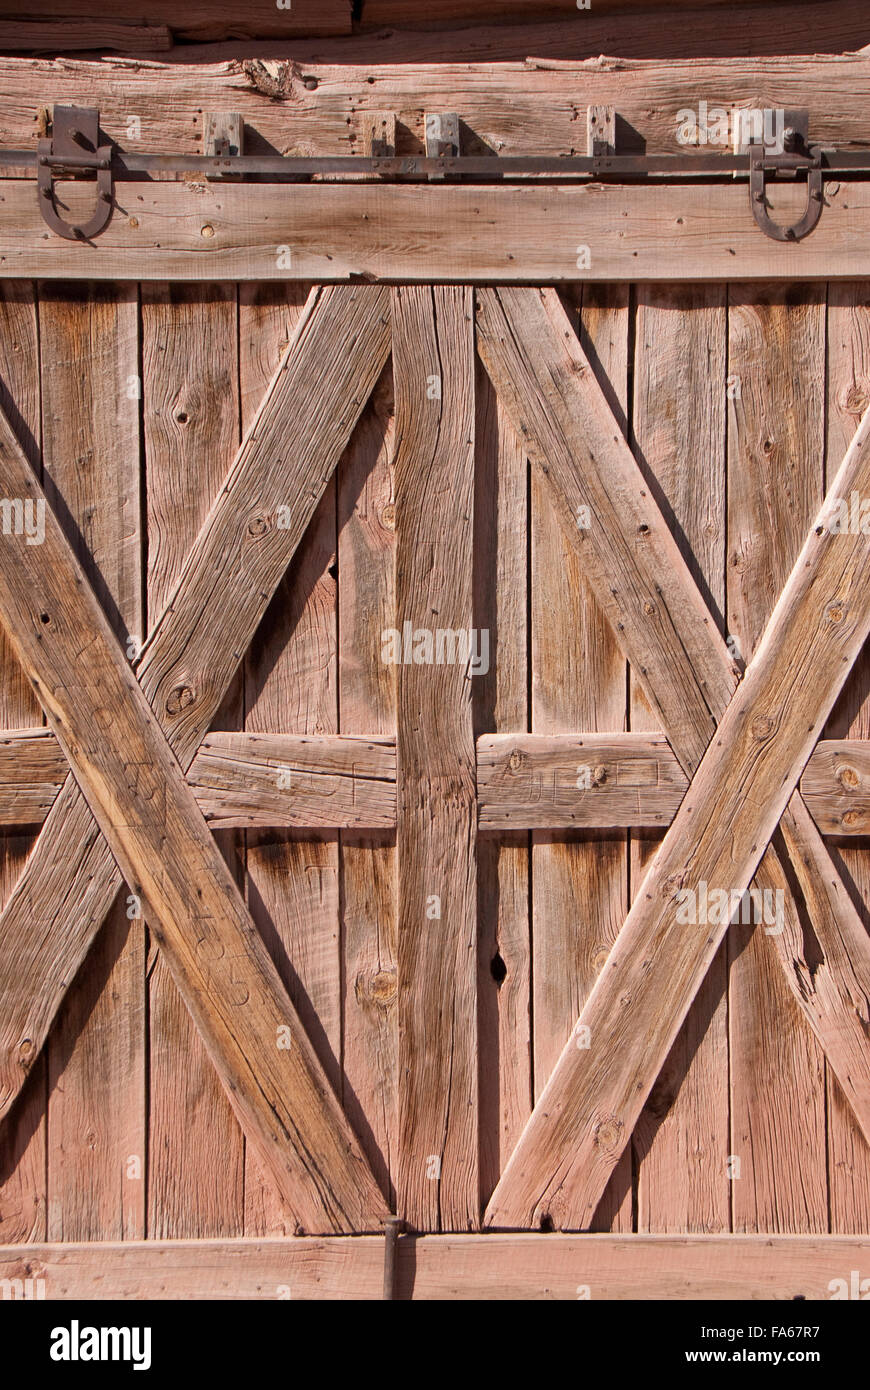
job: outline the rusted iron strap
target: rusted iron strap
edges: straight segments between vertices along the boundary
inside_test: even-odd
[[[383,1300],[390,1301],[397,1300],[396,1283],[397,1277],[399,1237],[405,1228],[402,1218],[395,1216],[389,1216],[385,1224],[384,1268],[383,1289]]]

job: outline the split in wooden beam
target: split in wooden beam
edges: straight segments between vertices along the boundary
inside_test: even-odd
[[[870,1257],[870,1238],[865,1236],[737,1235],[720,1236],[509,1234],[403,1236],[398,1243],[396,1295],[400,1300],[575,1300],[586,1295],[593,1300],[829,1300],[836,1291],[853,1298],[849,1271],[865,1269]],[[384,1257],[383,1237],[336,1237],[327,1238],[146,1241],[0,1245],[0,1280],[9,1280],[10,1298],[27,1296],[27,1280],[42,1280],[46,1300],[267,1300],[290,1296],[295,1300],[379,1300],[382,1296]]]
[[[684,768],[692,774],[710,738],[709,717],[721,719],[737,677],[712,615],[698,607],[700,595],[603,396],[555,293],[505,289],[479,292],[478,342],[491,376],[531,456],[550,480],[568,535],[573,536],[592,585],[643,685]],[[756,882],[784,904],[785,928],[770,938],[793,993],[820,1042],[866,1134],[870,1132],[866,1002],[870,994],[870,958],[865,930],[798,795],[783,818],[783,833],[789,837],[794,867],[813,911],[814,938],[808,947],[777,854],[767,849]],[[532,1197],[524,1182],[539,1184],[532,1204],[550,1207],[547,1180],[522,1160],[493,1196],[490,1217],[496,1223],[527,1225],[529,1211],[518,1221],[510,1217]],[[590,1161],[589,1181],[573,1173],[573,1186],[561,1187],[549,1213],[558,1224],[588,1223],[590,1194],[607,1164]],[[636,1093],[645,1098],[668,1048],[659,1054],[660,1034],[668,1029],[668,1046],[691,1001],[690,995],[673,1034],[667,1011],[637,1023],[637,1037],[652,1029],[653,1046],[645,1054]],[[614,1166],[631,1129],[621,1114],[601,1142]],[[608,964],[586,1008],[592,1007],[610,976]],[[682,628],[690,640],[672,641]],[[701,650],[704,664],[697,668],[695,653]],[[610,1073],[601,1070],[599,1080],[603,1086]],[[531,1122],[540,1130],[540,1113]]]
[[[189,768],[265,610],[292,557],[390,350],[389,310],[385,291],[375,287],[314,290],[299,325],[216,501],[183,565],[176,587],[143,653],[139,674],[143,689],[185,771]],[[0,919],[0,1117],[8,1110],[39,1053],[57,1009],[113,901],[122,881],[113,859],[73,778],[68,776]],[[317,394],[310,392],[311,379],[321,383]],[[220,624],[208,620],[212,612],[221,613]]]
[[[169,965],[174,982],[191,1013],[246,1134],[255,1144],[301,1232],[319,1228],[337,1232],[377,1229],[387,1214],[384,1199],[229,869],[200,812],[177,759],[29,465],[6,416],[0,410],[0,475],[5,495],[26,498],[45,512],[45,538],[38,552],[8,536],[0,546],[0,616],[17,657],[43,707],[87,804],[129,886],[141,901],[144,916]]]

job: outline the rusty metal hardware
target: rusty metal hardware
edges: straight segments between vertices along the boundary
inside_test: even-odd
[[[71,106],[54,106],[51,139],[40,139],[37,149],[37,186],[40,211],[50,229],[66,239],[88,241],[101,232],[109,222],[113,206],[112,148],[99,143],[99,113],[97,109]],[[60,215],[54,179],[59,175],[92,171],[96,172],[97,201],[93,216],[84,224],[71,224]]]
[[[394,1301],[396,1296],[397,1257],[398,1253],[399,1237],[405,1228],[402,1218],[392,1215],[387,1218],[385,1225],[383,1300]]]
[[[817,153],[807,165],[807,195],[804,213],[798,221],[790,225],[779,224],[770,217],[766,195],[766,175],[771,166],[760,151],[752,156],[749,187],[751,209],[756,222],[765,235],[776,241],[787,242],[796,242],[808,235],[818,225],[824,205],[823,182],[821,156]]]
[[[785,125],[777,140],[772,123],[761,122],[763,129],[749,143],[750,168],[749,191],[751,209],[756,222],[765,235],[774,240],[784,242],[796,242],[808,235],[818,223],[824,206],[822,164],[823,152],[820,148],[808,148],[809,112],[805,109],[784,112]],[[770,217],[766,192],[767,174],[772,172],[786,178],[796,178],[800,169],[806,171],[807,191],[805,211],[798,221],[790,225],[778,224]],[[779,154],[793,157],[794,169],[783,169]],[[774,113],[763,112],[765,117]]]
[[[751,143],[732,153],[705,150],[656,155],[607,153],[583,156],[463,156],[458,152],[459,121],[452,113],[427,119],[427,151],[426,155],[305,157],[270,155],[218,154],[214,155],[140,154],[121,151],[109,143],[99,144],[99,112],[92,108],[56,106],[51,140],[39,140],[37,151],[0,149],[0,164],[7,167],[36,168],[40,209],[49,228],[67,239],[89,240],[103,230],[111,217],[116,183],[146,180],[157,173],[253,176],[276,182],[316,177],[341,179],[345,175],[413,181],[433,179],[485,185],[528,179],[679,182],[716,177],[748,178],[752,215],[763,234],[779,242],[795,242],[807,236],[818,223],[824,206],[824,177],[835,173],[870,176],[870,150],[836,150],[807,144],[806,112],[787,111],[788,125],[779,144]],[[54,180],[57,176],[96,173],[97,206],[91,219],[81,226],[68,223],[59,214]],[[791,226],[779,225],[770,217],[766,193],[770,180],[793,180],[806,177],[807,203],[803,216]]]

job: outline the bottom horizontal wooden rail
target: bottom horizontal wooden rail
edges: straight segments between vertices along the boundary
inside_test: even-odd
[[[870,1275],[870,1236],[706,1236],[537,1234],[533,1233],[401,1237],[398,1248],[396,1294],[399,1299],[440,1300],[714,1299],[821,1300],[851,1296]],[[149,1241],[142,1242],[41,1244],[0,1247],[0,1300],[29,1297],[49,1300],[304,1299],[379,1299],[382,1295],[385,1241],[378,1236],[324,1238]]]

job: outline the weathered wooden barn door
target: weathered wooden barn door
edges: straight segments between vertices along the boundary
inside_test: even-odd
[[[520,1231],[452,1247],[469,1290],[485,1290],[503,1241],[527,1240],[576,1285],[584,1268],[621,1293],[688,1276],[692,1250],[642,1237],[866,1234],[870,1228],[870,973],[866,799],[868,560],[860,500],[870,496],[866,287],[861,284],[513,287],[256,284],[4,284],[0,298],[0,615],[3,620],[0,797],[6,902],[0,917],[0,1234],[9,1271],[16,1245],[66,1289],[62,1245],[137,1241],[133,1287],[149,1289],[148,1242],[208,1241],[212,1266],[243,1248],[262,1287],[282,1286],[265,1237],[376,1234],[394,1210],[412,1234]],[[552,1229],[637,1240],[629,1272],[619,1242],[540,1246]],[[828,1283],[845,1257],[819,1239],[806,1277]],[[370,1294],[381,1242],[354,1241],[361,1264],[354,1287]],[[765,1252],[724,1245],[723,1282]],[[183,1294],[207,1277],[179,1266],[172,1288]],[[525,1291],[543,1276],[529,1254]]]

